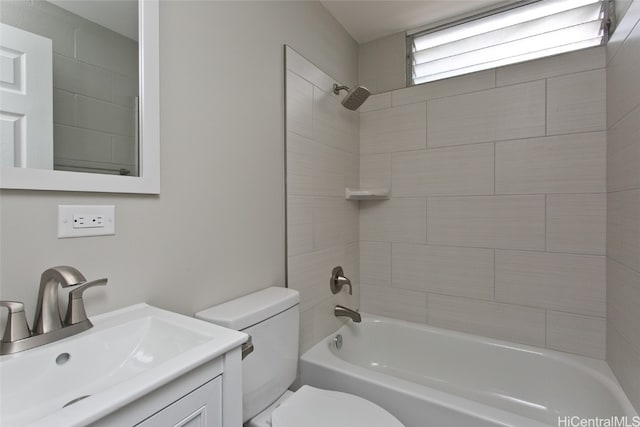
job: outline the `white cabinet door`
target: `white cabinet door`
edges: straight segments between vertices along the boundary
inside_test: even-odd
[[[5,24],[0,24],[0,165],[4,167],[25,167],[41,169],[53,169],[53,133],[52,40]]]
[[[212,380],[143,421],[137,426],[146,427],[222,427],[222,381],[220,376]]]

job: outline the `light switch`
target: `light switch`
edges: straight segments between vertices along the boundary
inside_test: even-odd
[[[115,235],[115,206],[111,205],[58,205],[58,238],[81,237],[108,235]]]

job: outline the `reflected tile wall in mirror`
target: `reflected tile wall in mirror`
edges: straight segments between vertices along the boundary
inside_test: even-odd
[[[0,22],[49,38],[53,41],[53,93],[54,169],[99,173],[138,175],[138,42],[46,1],[20,1],[3,1],[0,10]],[[125,2],[94,2],[115,5],[126,3]]]

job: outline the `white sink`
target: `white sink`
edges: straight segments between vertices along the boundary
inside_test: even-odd
[[[0,423],[3,427],[32,425],[37,426],[72,425],[86,425],[145,395],[185,373],[219,356],[247,340],[246,334],[143,304],[139,304],[91,318],[94,328],[69,338],[13,355],[0,357]]]

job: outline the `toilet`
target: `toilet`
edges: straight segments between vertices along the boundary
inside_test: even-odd
[[[297,376],[299,324],[299,295],[297,291],[280,287],[271,287],[196,313],[196,318],[250,334],[255,349],[243,361],[243,421],[245,427],[404,427],[398,420],[384,409],[365,399],[346,393],[320,389],[305,385],[295,392],[288,390]]]

